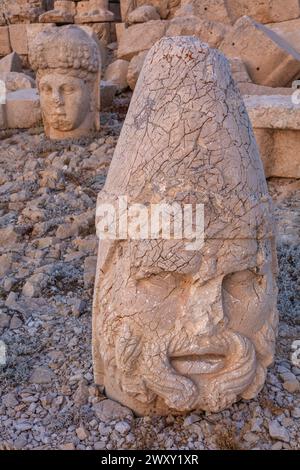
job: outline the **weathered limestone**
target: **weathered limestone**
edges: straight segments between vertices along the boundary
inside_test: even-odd
[[[5,56],[11,53],[12,50],[11,47],[9,35],[9,31],[8,26],[0,26],[0,56]]]
[[[129,87],[133,90],[134,90],[137,81],[143,66],[148,51],[145,51],[141,52],[132,58],[129,64],[127,75],[127,82]]]
[[[22,62],[20,58],[16,52],[14,52],[1,59],[0,62],[0,72],[22,72]]]
[[[199,17],[203,20],[207,20],[212,21],[219,22],[230,25],[232,23],[227,7],[227,0],[181,0],[181,8],[177,11],[176,16],[181,15],[179,16],[194,15]]]
[[[231,76],[228,62],[220,52],[209,47],[194,37],[162,38],[148,53],[131,102],[112,161],[104,188],[99,195],[96,216],[98,235],[100,231],[102,203],[117,208],[120,196],[126,196],[130,214],[128,223],[145,228],[145,212],[137,204],[142,204],[147,213],[151,204],[176,204],[175,221],[187,203],[196,211],[196,204],[205,204],[205,239],[203,248],[194,245],[188,249],[184,238],[162,238],[160,230],[153,238],[139,239],[137,229],[132,237],[100,240],[95,287],[93,318],[93,348],[95,381],[105,386],[106,395],[142,414],[179,412],[195,409],[219,411],[242,397],[246,399],[254,397],[263,386],[268,365],[272,362],[277,321],[275,276],[276,260],[271,203],[260,158],[249,119],[241,97]],[[127,215],[124,209],[116,217]]]
[[[300,53],[300,18],[292,20],[276,23],[268,24],[267,27],[269,28],[285,40],[290,43],[295,50]]]
[[[75,23],[80,24],[96,22],[107,22],[114,21],[114,14],[108,10],[108,0],[89,0],[87,1],[79,1],[77,4],[77,12],[75,18]]]
[[[54,3],[54,10],[51,10],[44,13],[38,18],[41,23],[57,23],[55,24],[64,23],[74,23],[74,17],[76,13],[76,5],[75,1],[65,0],[56,0]]]
[[[220,50],[229,57],[240,57],[246,65],[252,81],[260,85],[277,87],[284,86],[300,72],[300,54],[294,50],[290,44],[280,37],[273,31],[263,25],[256,22],[250,18],[245,16],[236,22],[231,32],[227,34],[220,46]]]
[[[81,28],[71,25],[59,28],[52,28],[38,34],[32,44],[30,53],[32,66],[37,72],[37,82],[40,94],[42,113],[46,135],[53,139],[76,138],[87,135],[92,131],[99,129],[100,83],[101,60],[98,45],[92,37]]]
[[[4,0],[5,15],[8,20],[9,24],[29,23],[33,23],[38,21],[39,16],[44,12],[44,0]]]
[[[151,20],[160,20],[160,17],[156,9],[151,5],[143,5],[139,7],[138,7],[128,14],[127,19],[128,24],[140,23],[144,23]]]
[[[117,56],[119,59],[130,60],[141,51],[149,50],[156,42],[164,36],[169,23],[168,21],[151,21],[141,24],[136,24],[131,26],[124,31],[120,38],[118,46]]]
[[[234,22],[239,18],[245,15],[252,17],[255,20],[261,23],[281,22],[297,18],[300,16],[299,0],[286,0],[282,1],[274,0],[226,0],[227,9],[232,20]]]
[[[252,123],[267,177],[277,177],[300,178],[300,166],[299,162],[300,148],[300,92],[298,98],[299,104],[294,104],[290,96],[254,96],[245,98],[245,103]]]
[[[229,30],[228,26],[221,23],[216,22],[207,20],[203,20],[195,16],[188,16],[186,17],[178,17],[170,20],[170,24],[166,31],[166,36],[178,36],[195,35],[204,42],[206,42],[211,47],[218,47],[224,38],[226,34]]]
[[[128,87],[127,78],[127,77],[129,62],[121,59],[118,59],[110,64],[107,68],[103,79],[114,84],[117,88],[119,92],[123,91],[124,90]]]
[[[27,75],[23,73],[11,72],[0,72],[0,80],[5,83],[6,91],[11,92],[16,91],[22,89],[35,88],[35,82],[32,78]]]
[[[27,55],[28,53],[27,27],[28,25],[24,23],[25,24],[13,24],[9,25],[9,32],[11,47],[11,49],[15,52],[20,55]]]
[[[127,23],[130,13],[134,10],[144,5],[149,5],[155,7],[161,19],[172,18],[176,13],[176,12],[180,6],[180,0],[120,0],[121,13],[122,21]]]
[[[5,109],[6,107],[6,123],[8,128],[20,128],[18,129],[35,127],[41,120],[41,113],[40,109],[39,96],[37,90],[32,88],[29,88],[9,93],[7,95]]]

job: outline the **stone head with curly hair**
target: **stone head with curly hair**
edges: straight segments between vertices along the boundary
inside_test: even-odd
[[[37,73],[37,81],[40,94],[43,119],[46,135],[53,139],[77,138],[86,135],[90,132],[99,128],[100,75],[101,65],[100,51],[97,42],[85,31],[79,27],[73,26],[56,27],[43,31],[37,35],[31,46],[30,54],[32,67]]]

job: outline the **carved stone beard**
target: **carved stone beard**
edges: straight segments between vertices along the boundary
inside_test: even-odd
[[[165,246],[160,249],[161,257],[151,264],[151,253],[147,256],[147,242],[104,242],[102,253],[101,282],[96,281],[95,307],[101,305],[101,313],[94,318],[94,343],[99,349],[93,351],[95,355],[101,356],[103,370],[96,369],[96,382],[105,383],[107,395],[134,409],[137,414],[155,413],[160,414],[197,409],[218,412],[242,398],[253,399],[263,386],[266,374],[266,368],[273,360],[277,322],[275,274],[276,269],[269,240],[262,241],[255,250],[247,239],[243,244],[244,259],[236,261],[230,257],[227,244],[227,261],[221,261],[219,271],[210,279],[206,265],[214,263],[214,242],[208,242],[205,250],[196,263],[180,273],[180,266],[186,254],[181,255],[178,243],[164,242]],[[177,265],[167,268],[165,252],[171,252],[176,245]],[[138,267],[132,262],[128,264],[119,259],[120,251],[126,260],[141,260]],[[106,244],[112,244],[107,251],[107,259],[103,260]],[[234,307],[233,302],[245,302],[242,307]],[[256,289],[256,297],[252,300],[251,295],[252,288]],[[234,244],[242,242],[230,240],[234,253]],[[223,259],[220,251],[218,259]],[[145,253],[142,259],[139,253]],[[206,253],[210,253],[209,260]]]

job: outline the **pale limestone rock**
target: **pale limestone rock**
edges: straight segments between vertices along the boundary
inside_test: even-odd
[[[36,367],[33,371],[29,379],[29,382],[35,384],[47,384],[51,383],[52,379],[54,378],[54,374],[52,370],[50,368],[46,367]]]
[[[207,20],[219,22],[226,24],[231,24],[232,22],[228,11],[227,4],[227,0],[182,0],[180,10],[177,11],[176,16],[194,15],[199,17],[203,20]]]
[[[32,78],[27,75],[23,73],[10,72],[4,73],[5,72],[0,72],[0,80],[4,82],[6,87],[7,92],[13,92],[19,90],[33,88],[35,88],[35,82]]]
[[[22,62],[20,58],[16,52],[14,52],[1,59],[0,62],[0,73],[5,72],[22,72]]]
[[[289,440],[290,440],[288,431],[282,426],[280,424],[277,420],[274,420],[269,423],[269,433],[272,438],[282,440],[280,441],[289,442]]]
[[[120,0],[121,13],[122,21],[127,23],[129,14],[135,9],[145,5],[150,5],[155,8],[162,19],[171,18],[175,15],[180,6],[180,0]]]
[[[127,81],[127,77],[129,62],[121,59],[118,59],[110,64],[107,68],[103,79],[115,85],[119,91],[121,91],[125,90],[128,86]]]
[[[252,82],[246,67],[244,63],[240,58],[236,57],[237,58],[233,58],[229,59],[229,60],[231,67],[231,71],[234,81],[239,84],[242,83],[252,83]]]
[[[267,24],[268,29],[269,28],[286,41],[291,44],[291,45],[296,51],[300,53],[300,18],[288,21],[283,21],[279,23],[275,23]]]
[[[239,82],[238,86],[243,96],[244,95],[255,95],[259,96],[264,95],[269,96],[274,95],[291,96],[295,90],[291,88],[277,87],[269,87],[265,86],[257,85],[253,83],[243,82]]]
[[[52,28],[38,34],[32,44],[30,50],[31,64],[37,72],[37,82],[40,94],[41,106],[46,135],[52,139],[61,139],[76,138],[87,135],[92,131],[99,129],[100,83],[101,60],[97,42],[84,29],[74,26],[67,26],[59,28]]]
[[[64,23],[73,23],[76,12],[76,5],[74,1],[66,0],[56,0],[54,3],[54,9],[46,12],[42,14],[39,18],[39,22],[44,23],[57,23],[55,24]]]
[[[0,26],[0,57],[3,56],[5,56],[11,53],[12,50],[11,47],[9,35],[9,30],[8,26]]]
[[[41,116],[40,103],[39,96],[37,90],[33,88],[29,88],[27,89],[23,89],[8,93],[6,99],[6,112],[7,128],[29,128],[34,127],[41,122]]]
[[[273,31],[263,25],[256,22],[250,18],[245,16],[238,20],[235,24],[231,32],[228,33],[220,46],[220,50],[228,57],[240,57],[246,65],[251,78],[254,83],[261,85],[276,87],[284,86],[300,72],[300,54],[294,50],[290,44],[280,37]]]
[[[128,14],[127,18],[127,22],[130,24],[139,23],[144,23],[151,20],[160,20],[160,17],[156,9],[151,5],[143,5],[139,7],[138,7]]]
[[[106,399],[94,405],[95,414],[101,421],[106,422],[110,422],[113,420],[122,420],[127,419],[131,420],[133,416],[131,411],[127,408],[121,405],[110,399]]]
[[[148,53],[132,99],[110,167],[105,185],[98,198],[96,226],[102,221],[99,212],[103,203],[117,207],[119,195],[126,196],[129,208],[132,204],[177,203],[181,209],[184,204],[205,204],[205,245],[187,250],[185,239],[164,239],[158,235],[153,239],[125,238],[100,240],[93,307],[93,357],[95,381],[105,387],[106,394],[140,414],[169,414],[172,409],[180,412],[196,409],[219,411],[241,398],[250,399],[260,391],[265,381],[266,368],[272,363],[277,322],[276,296],[277,292],[275,277],[277,269],[271,199],[268,194],[264,173],[250,122],[239,92],[231,77],[229,63],[219,51],[212,49],[194,37],[162,38]]]
[[[127,82],[129,86],[133,91],[134,89],[140,73],[142,69],[148,51],[143,51],[138,54],[131,59],[128,69],[127,78]]]
[[[249,116],[251,120],[253,127],[258,128],[281,129],[287,129],[300,130],[300,104],[294,104],[290,96],[253,96],[251,97],[246,97],[245,102]]]
[[[211,47],[218,47],[221,42],[229,31],[229,27],[220,23],[208,20],[203,20],[195,16],[181,16],[170,20],[170,24],[166,31],[166,36],[176,36],[195,35],[204,42],[206,42]]]
[[[79,1],[77,4],[77,13],[75,17],[75,23],[82,24],[86,23],[99,22],[109,22],[114,21],[114,14],[108,10],[108,0],[90,0],[86,1]]]
[[[119,59],[130,60],[141,51],[149,50],[156,42],[164,36],[169,23],[168,21],[150,21],[143,24],[137,24],[133,25],[126,29],[121,36],[120,41],[118,47],[117,56]]]
[[[10,25],[11,24],[28,23],[32,23],[37,22],[39,17],[44,11],[44,0],[5,0],[5,15]]]
[[[300,105],[295,105],[290,96],[246,96],[244,99],[254,130],[255,135],[259,148],[265,171],[267,177],[275,177],[300,178],[300,169],[299,160],[297,157],[300,153]]]
[[[252,17],[255,20],[261,23],[280,22],[298,18],[300,14],[299,0],[287,0],[283,1],[273,0],[226,0],[227,9],[232,20],[234,22],[239,18],[245,15]]]
[[[27,29],[27,24],[12,24],[10,25],[9,26],[9,33],[11,48],[12,50],[20,55],[27,55],[28,53]]]

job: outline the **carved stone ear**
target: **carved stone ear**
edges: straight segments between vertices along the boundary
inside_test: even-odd
[[[122,372],[127,373],[133,370],[138,359],[141,354],[142,350],[142,340],[141,336],[134,335],[128,324],[124,324],[119,332],[115,347],[116,359],[117,368]]]

